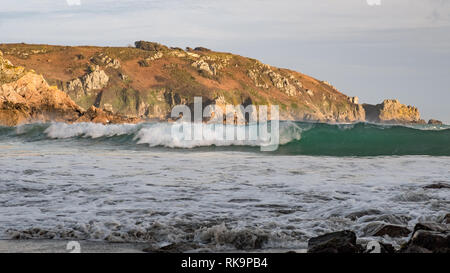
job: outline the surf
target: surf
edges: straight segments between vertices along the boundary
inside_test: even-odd
[[[386,125],[365,123],[349,124],[334,124],[281,121],[280,126],[280,147],[274,152],[263,152],[275,155],[306,155],[329,156],[390,156],[413,155],[450,156],[450,127],[443,125]],[[214,124],[202,124],[203,135],[209,136],[202,140],[185,140],[172,134],[174,123],[158,122],[136,124],[115,124],[107,125],[92,123],[78,123],[74,124],[60,123],[41,123],[29,124],[13,127],[0,127],[0,140],[35,142],[43,141],[52,142],[64,141],[76,145],[88,142],[92,145],[113,145],[125,148],[142,149],[163,148],[168,150],[179,149],[190,151],[238,151],[259,152],[260,140],[226,140],[214,134]],[[251,125],[226,125],[237,132],[248,135]]]

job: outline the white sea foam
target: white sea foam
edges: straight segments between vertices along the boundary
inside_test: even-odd
[[[74,124],[60,123],[52,123],[44,132],[49,138],[60,139],[70,138],[77,137],[87,137],[92,138],[109,137],[128,134],[132,133],[139,129],[138,125],[130,124],[120,124],[106,125],[95,123],[78,123]]]
[[[64,139],[76,137],[94,138],[120,136],[121,135],[134,135],[134,140],[139,144],[147,144],[151,147],[160,146],[172,148],[191,148],[205,146],[229,146],[233,145],[238,146],[259,146],[267,144],[267,138],[260,137],[259,135],[252,139],[249,131],[258,132],[258,125],[234,125],[206,124],[202,123],[197,126],[193,124],[177,123],[165,123],[131,124],[107,125],[92,123],[78,123],[74,124],[60,123],[52,123],[44,132],[49,138],[58,139]],[[286,144],[293,140],[300,140],[302,129],[294,123],[290,122],[280,124],[280,144]],[[192,131],[188,139],[182,130],[184,125],[192,126]],[[234,133],[229,141],[225,133],[228,130]],[[202,138],[194,140],[194,137],[198,132]]]

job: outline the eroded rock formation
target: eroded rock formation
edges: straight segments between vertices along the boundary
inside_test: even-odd
[[[93,122],[110,123],[137,122],[137,119],[129,119],[91,107],[88,111],[85,111],[72,100],[67,93],[63,92],[54,86],[50,86],[44,78],[33,71],[27,71],[23,68],[14,66],[11,62],[4,60],[0,51],[0,74],[3,78],[0,82],[0,125],[9,126],[13,126],[25,123],[57,121],[66,122]],[[91,86],[92,81],[86,85]],[[90,82],[87,78],[85,82]]]
[[[363,104],[366,114],[366,120],[370,122],[383,123],[422,123],[422,124],[426,122],[421,119],[419,110],[415,107],[402,104],[396,99],[390,100],[384,100],[381,104],[375,105]]]

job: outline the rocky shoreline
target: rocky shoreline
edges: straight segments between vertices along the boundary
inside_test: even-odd
[[[380,241],[371,241],[364,245],[357,242],[357,237],[354,231],[347,230],[325,234],[317,237],[311,238],[308,242],[308,253],[446,253],[450,253],[450,232],[449,221],[450,215],[447,215],[445,224],[441,223],[427,222],[416,224],[412,233],[408,241],[399,248],[396,249],[393,245],[384,243]],[[406,227],[391,225],[384,225],[378,232],[373,235],[376,237],[385,236],[385,235],[394,237],[403,236],[410,233]]]

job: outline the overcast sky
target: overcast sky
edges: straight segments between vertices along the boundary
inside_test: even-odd
[[[437,118],[450,123],[450,0],[380,0],[381,5],[368,5],[376,0],[149,0],[0,0],[0,43],[18,42],[72,45],[108,45],[127,46],[137,40],[157,41],[172,46],[204,46],[215,50],[230,52],[259,59],[271,65],[293,69],[330,82],[343,92],[351,96],[359,96],[362,102],[378,103],[387,98],[397,98],[404,103],[418,106],[424,118]]]

